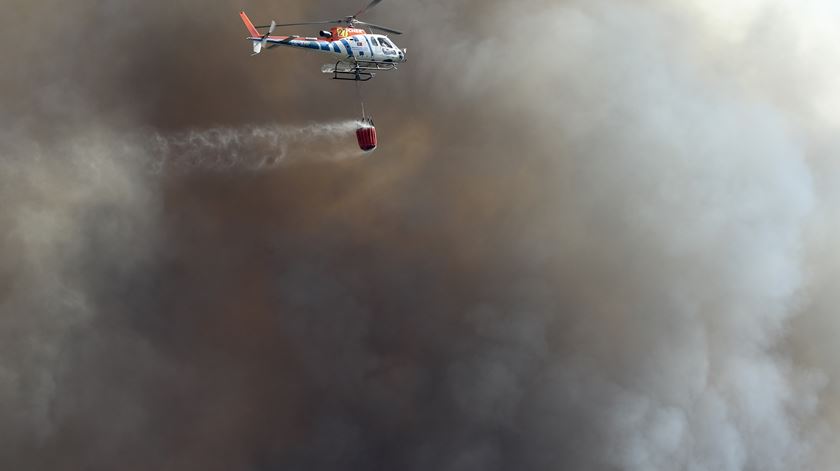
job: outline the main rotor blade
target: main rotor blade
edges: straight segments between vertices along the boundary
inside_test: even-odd
[[[366,25],[372,28],[388,32],[399,35],[403,34],[402,32],[388,28],[369,23],[357,20],[356,23]]]
[[[289,26],[312,25],[335,24],[339,24],[343,23],[343,20],[332,20],[328,21],[306,22],[297,23],[279,24],[274,25],[278,27],[285,26]],[[256,28],[269,28],[271,25],[263,25],[261,26],[256,26]]]
[[[355,18],[361,15],[381,2],[383,0],[372,0],[368,5],[354,15],[353,14],[353,18]]]

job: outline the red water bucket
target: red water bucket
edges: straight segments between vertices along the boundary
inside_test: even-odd
[[[356,132],[359,147],[364,151],[371,151],[377,147],[377,137],[375,127],[365,124],[358,128]]]

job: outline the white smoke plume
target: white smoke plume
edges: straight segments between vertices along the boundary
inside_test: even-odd
[[[61,422],[55,415],[53,404],[67,366],[67,356],[79,336],[96,335],[100,304],[104,300],[99,294],[142,269],[155,244],[153,228],[158,208],[153,182],[143,178],[137,157],[143,155],[141,149],[123,145],[109,133],[90,126],[55,144],[34,141],[5,131],[0,148],[4,168],[0,172],[0,194],[4,202],[0,216],[2,257],[0,319],[0,411],[3,418],[1,458],[5,463],[32,469],[23,451],[61,432]]]
[[[803,6],[790,2],[687,3],[598,1],[509,3],[480,17],[481,30],[499,32],[499,38],[460,37],[458,27],[445,32],[451,38],[432,58],[451,57],[456,61],[434,71],[460,70],[459,95],[494,108],[509,129],[518,119],[556,178],[554,187],[539,190],[541,222],[521,226],[520,255],[541,268],[522,284],[540,286],[553,279],[541,292],[560,292],[560,306],[553,294],[526,338],[515,328],[505,335],[510,352],[530,351],[536,343],[544,368],[537,402],[521,397],[523,360],[503,356],[470,364],[467,404],[485,404],[487,395],[500,394],[480,412],[517,410],[523,400],[534,410],[513,428],[541,437],[525,454],[535,468],[608,469],[832,469],[837,463],[814,458],[828,447],[826,414],[818,412],[819,396],[830,405],[838,400],[827,395],[834,367],[827,349],[810,364],[799,364],[788,340],[798,336],[790,327],[811,321],[837,329],[825,312],[814,318],[806,307],[807,286],[837,268],[822,254],[816,266],[808,262],[809,231],[831,219],[822,209],[834,190],[820,191],[827,161],[817,152],[833,154],[822,136],[835,124],[836,113],[824,105],[836,94],[826,78],[838,69],[837,32],[819,26],[838,13],[828,1]],[[478,469],[500,462],[496,452],[470,455]],[[474,54],[446,54],[446,48],[472,44],[480,45]],[[813,352],[821,351],[804,336],[792,345]],[[511,312],[501,326],[522,323],[523,312]],[[506,34],[501,31],[542,31],[547,37],[539,41],[529,34]],[[478,450],[494,450],[492,443],[479,443]],[[546,277],[545,267],[555,267],[555,275]],[[440,6],[441,15],[458,7]],[[515,57],[516,67],[501,57]]]

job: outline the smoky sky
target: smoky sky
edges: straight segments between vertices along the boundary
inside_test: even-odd
[[[376,153],[360,154],[347,123],[361,115],[355,84],[330,81],[318,71],[325,58],[306,51],[274,49],[253,57],[237,12],[243,8],[256,23],[338,18],[360,9],[358,2],[171,2],[10,0],[0,21],[0,157],[0,418],[0,463],[3,469],[159,470],[510,470],[743,470],[834,469],[839,464],[833,428],[839,422],[836,354],[837,194],[838,96],[833,86],[840,64],[834,21],[840,13],[830,2],[750,1],[490,1],[388,0],[369,13],[367,20],[406,31],[392,40],[408,51],[408,62],[360,87],[381,139]],[[283,159],[264,160],[276,144]]]

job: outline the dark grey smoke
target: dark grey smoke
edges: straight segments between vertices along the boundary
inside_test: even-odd
[[[252,58],[236,13],[244,7],[255,21],[330,17],[357,11],[357,2],[229,3],[13,0],[0,22],[0,46],[7,65],[0,74],[0,197],[0,469],[168,470],[395,469],[424,470],[744,470],[834,469],[839,464],[833,433],[838,408],[834,274],[840,265],[833,246],[840,198],[834,188],[837,114],[832,80],[840,66],[835,32],[826,26],[837,12],[827,1],[802,8],[787,1],[743,2],[598,1],[383,2],[368,19],[408,31],[396,41],[409,52],[409,64],[364,86],[381,138],[377,153],[360,158],[352,138],[321,126],[359,117],[353,85],[330,82],[319,74],[320,57],[280,49]]]

